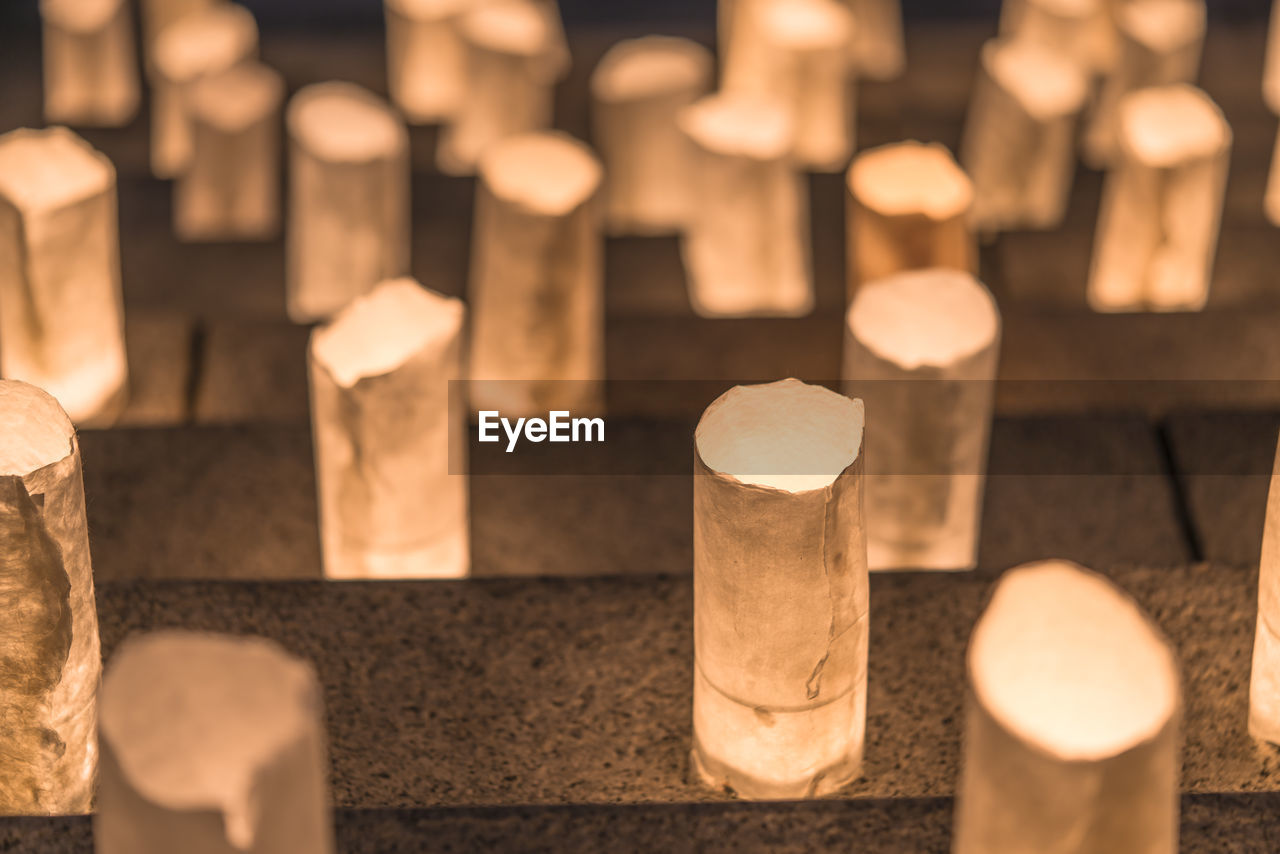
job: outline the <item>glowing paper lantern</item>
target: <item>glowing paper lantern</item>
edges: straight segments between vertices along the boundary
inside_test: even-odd
[[[1280,0],[1272,4],[1263,76],[1263,93],[1264,101],[1274,114],[1280,115]]]
[[[691,186],[693,150],[677,124],[678,112],[711,89],[712,58],[703,46],[686,39],[655,36],[619,42],[606,53],[591,76],[593,135],[605,167],[606,222],[611,232],[651,234],[679,231],[686,223],[695,200]]]
[[[1273,225],[1280,226],[1280,134],[1278,134],[1273,153],[1264,200],[1264,211],[1268,219]]]
[[[972,180],[975,193],[973,221],[980,232],[990,233],[1019,228],[1050,229],[1062,223],[1075,171],[1075,127],[1089,91],[1086,76],[1075,63],[1032,42],[989,40],[983,47],[960,150],[960,161]]]
[[[598,197],[603,169],[588,147],[562,133],[544,132],[508,137],[488,149],[480,165],[469,291],[473,313],[469,365],[472,400],[478,409],[494,409],[517,416],[545,415],[549,410],[594,411],[602,408],[604,367],[603,248]]]
[[[967,657],[969,682],[962,774],[957,796],[952,851],[956,854],[1010,854],[1035,851],[1059,851],[1065,854],[1172,854],[1177,851],[1180,695],[1177,664],[1168,642],[1131,599],[1106,579],[1063,560],[1021,566],[1004,574],[972,635]]]
[[[906,270],[939,267],[977,272],[977,243],[969,220],[973,199],[973,185],[943,145],[910,141],[875,148],[859,153],[847,173],[848,294],[851,301],[861,283]]]
[[[387,35],[388,86],[391,100],[412,124],[428,124],[448,120],[460,109],[466,90],[466,69],[464,48],[457,31],[457,18],[473,5],[473,0],[387,0],[384,4]]]
[[[153,69],[154,64],[155,44],[161,32],[169,26],[184,17],[202,12],[224,0],[140,0],[144,56],[149,71]]]
[[[1001,5],[1000,37],[1036,46],[1055,53],[1072,62],[1087,76],[1111,68],[1116,50],[1112,5],[1113,0],[1007,0]]]
[[[128,123],[137,112],[140,99],[140,85],[136,64],[130,4],[124,0],[42,0],[39,5],[43,26],[44,115],[48,122],[86,126],[120,126]]]
[[[251,13],[243,7],[229,3],[219,3],[201,11],[184,16],[163,30],[156,38],[152,73],[151,166],[156,177],[169,178],[182,174],[190,159],[192,143],[190,122],[186,102],[189,88],[203,76],[223,71],[256,57],[258,48],[257,26]]]
[[[87,531],[79,449],[73,426],[55,400],[39,388],[17,381],[0,380],[0,550],[0,582],[5,612],[0,624],[0,741],[0,814],[65,814],[90,811],[97,765],[97,692],[101,665],[95,597]]]
[[[268,67],[255,63],[243,63],[228,71],[203,78],[192,86],[186,98],[192,137],[192,157],[174,187],[174,227],[180,239],[193,241],[204,240],[270,239],[279,230],[280,142],[281,105],[285,91],[282,78]]]
[[[735,387],[713,402],[703,414],[695,434],[694,521],[695,649],[692,764],[697,778],[747,798],[789,798],[821,795],[837,790],[860,774],[864,743],[869,591],[862,509],[862,403],[791,378],[771,384]]]
[[[410,246],[408,133],[402,121],[381,98],[360,87],[346,82],[327,82],[304,87],[291,98],[286,115],[290,154],[289,214],[286,225],[286,288],[289,317],[300,323],[328,318],[383,279],[397,277],[408,272]]]
[[[346,307],[327,325],[312,332],[309,356],[312,416],[325,576],[334,578],[457,577],[469,573],[469,540],[465,464],[467,427],[464,407],[450,405],[450,382],[459,379],[462,329],[465,311],[461,302],[423,289],[412,278],[385,281]]]
[[[1280,744],[1280,447],[1278,447],[1276,462],[1270,483],[1260,563],[1256,626],[1249,699],[1248,731],[1254,738]]]
[[[0,136],[0,256],[0,374],[36,384],[53,395],[76,424],[101,426],[112,422],[126,403],[128,372],[124,340],[120,272],[115,171],[109,160],[67,129],[19,130]]]
[[[1203,92],[1186,84],[1140,90],[1124,98],[1120,106],[1118,158],[1106,177],[1088,286],[1089,303],[1097,311],[1198,310],[1207,302],[1220,224],[1232,137],[1231,131],[1217,105]]]
[[[505,137],[545,129],[551,126],[554,84],[561,66],[555,59],[557,42],[551,20],[545,8],[527,0],[498,0],[479,5],[459,18],[457,27],[466,54],[467,90],[462,103],[442,133],[437,152],[437,166],[447,174],[466,175],[474,173],[486,148]]]
[[[814,299],[810,268],[807,185],[791,161],[792,126],[787,111],[770,102],[717,94],[699,101],[682,111],[678,122],[696,149],[693,187],[697,203],[681,245],[693,309],[703,316],[737,316],[756,315],[799,316],[811,312]]]
[[[866,512],[870,569],[970,569],[976,566],[985,469],[999,349],[1000,317],[994,300],[985,287],[968,272],[935,268],[905,272],[865,283],[855,296],[847,315],[843,372],[845,393],[863,399],[873,416],[867,426],[867,443],[874,450],[866,469]]]
[[[1204,0],[1129,0],[1116,10],[1117,58],[1115,66],[1105,79],[1095,104],[1083,141],[1085,155],[1092,165],[1104,167],[1116,158],[1120,103],[1125,95],[1142,88],[1192,82],[1197,75],[1204,38],[1206,13]]]
[[[178,850],[214,854],[291,854],[302,851],[329,854],[334,848],[326,779],[328,772],[320,687],[313,668],[267,640],[165,630],[126,640],[114,656],[103,681],[99,736],[103,753],[93,837],[97,854],[169,854]]]
[[[758,94],[781,105],[790,115],[793,132],[791,157],[803,168],[821,172],[839,172],[846,165],[854,147],[854,85],[850,48],[857,27],[847,7],[836,0],[754,0],[760,4],[756,14],[761,30],[764,73]]]

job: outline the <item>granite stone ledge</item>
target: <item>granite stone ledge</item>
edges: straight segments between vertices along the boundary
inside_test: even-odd
[[[1097,314],[1093,312],[1040,310],[1012,303],[1004,307],[996,412],[1009,415],[1143,412],[1156,417],[1174,410],[1280,408],[1280,308],[1235,308],[1176,314]],[[840,311],[830,307],[803,318],[698,319],[676,305],[685,298],[674,241],[635,238],[611,242],[610,257],[648,258],[667,271],[651,281],[644,270],[612,269],[605,340],[607,377],[614,383],[674,384],[651,394],[610,400],[612,416],[667,417],[699,412],[708,402],[697,383],[771,381],[790,375],[818,382],[840,378],[844,327]],[[309,329],[278,320],[224,318],[206,321],[201,375],[194,416],[199,423],[304,422],[309,418],[305,361]]]
[[[687,575],[580,579],[496,579],[449,582],[102,583],[98,591],[103,651],[108,656],[129,633],[176,627],[267,636],[315,664],[324,688],[336,803],[345,807],[491,806],[540,804],[714,802],[726,799],[687,780],[692,678],[692,585]],[[872,576],[871,642],[865,775],[843,793],[861,799],[952,795],[958,774],[966,643],[995,579],[980,574],[892,573]],[[1256,571],[1244,566],[1198,565],[1159,568],[1094,565],[1130,592],[1172,638],[1183,668],[1186,700],[1182,785],[1189,792],[1254,792],[1280,789],[1280,751],[1255,744],[1246,733],[1248,669],[1255,610]]]
[[[309,394],[306,359],[310,328],[280,321],[235,320],[205,323],[200,373],[195,386],[193,419],[200,424],[268,423],[309,424]]]
[[[191,382],[192,322],[183,315],[138,310],[125,312],[125,336],[129,375],[128,399],[116,426],[152,426],[185,424],[189,416],[189,389]]]
[[[313,452],[309,425],[263,425],[82,431],[81,440],[91,546],[98,579],[259,579],[316,578],[321,577]],[[611,419],[601,452],[571,457],[564,469],[549,454],[495,454],[480,458],[473,443],[472,468],[471,489],[473,568],[476,576],[547,576],[684,574],[692,568],[692,420]],[[1020,562],[1058,555],[1091,564],[1177,565],[1190,559],[1154,431],[1142,419],[1122,417],[996,419],[979,554],[979,573],[990,576]]]
[[[949,850],[952,803],[950,798],[760,803],[716,805],[663,804],[624,807],[612,806],[516,807],[508,808],[338,810],[334,817],[338,853],[343,854],[420,854],[424,849],[443,854],[489,850],[509,852],[557,852],[591,854],[602,851],[634,852],[795,854],[846,851],[852,839],[863,854],[944,854]],[[1275,849],[1280,840],[1280,794],[1183,796],[1181,807],[1180,850],[1189,854],[1234,854]],[[0,850],[29,854],[89,854],[93,850],[89,818],[0,818]]]
[[[254,427],[85,430],[79,433],[92,557],[96,579],[263,578],[320,577],[315,483],[309,430],[260,425]]]

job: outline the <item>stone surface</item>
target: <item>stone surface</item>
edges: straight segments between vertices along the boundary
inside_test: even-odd
[[[1176,413],[1166,421],[1165,432],[1200,554],[1207,560],[1256,566],[1260,557],[1268,491],[1277,440],[1280,435],[1280,413],[1271,412]]]
[[[202,343],[201,368],[194,395],[193,417],[199,423],[256,422],[288,421],[305,424],[309,416],[306,356],[309,328],[280,321],[228,321],[207,325]]]
[[[129,374],[129,390],[125,406],[116,425],[122,427],[182,424],[188,417],[193,326],[190,320],[181,315],[140,310],[125,317],[125,343]]]
[[[308,428],[284,429],[261,426],[250,430],[231,428],[118,429],[80,432],[91,548],[97,579],[142,578],[267,578],[320,577],[320,565],[314,472]]]
[[[315,663],[324,687],[337,806],[480,806],[509,804],[671,802],[722,798],[686,780],[692,681],[692,585],[688,578],[647,576],[634,578],[354,583],[103,583],[99,592],[103,648],[108,655],[127,633],[170,626],[263,635]],[[951,794],[957,777],[965,644],[992,580],[979,574],[888,574],[871,578],[871,647],[865,776],[846,791],[850,796],[907,798]],[[1176,645],[1188,682],[1182,789],[1191,792],[1269,791],[1280,776],[1280,753],[1258,749],[1246,733],[1247,683],[1255,597],[1254,569],[1221,565],[1144,568],[1097,565],[1136,598]]]
[[[843,840],[858,839],[859,850],[868,854],[899,854],[904,851],[943,854],[948,851],[951,801],[945,798],[885,800],[865,799],[810,802],[707,804],[650,804],[623,809],[591,805],[541,807],[337,810],[336,819],[339,850],[352,854],[411,854],[429,843],[433,850],[449,854],[487,848],[579,852],[614,851],[755,852],[762,854],[804,854],[819,845],[839,845]],[[1204,794],[1183,796],[1181,810],[1182,849],[1197,854],[1238,854],[1280,833],[1280,794],[1241,795]],[[92,847],[88,818],[0,819],[0,846],[20,854],[90,854]]]
[[[92,549],[98,578],[303,578],[320,576],[314,470],[310,432],[305,423],[81,432]],[[693,421],[628,418],[608,420],[608,441],[590,454],[557,456],[542,444],[542,453],[506,455],[472,441],[471,500],[474,575],[605,575],[690,572],[692,567],[692,489],[688,470]],[[1157,434],[1137,417],[995,419],[979,554],[979,572],[990,576],[1020,562],[1053,556],[1098,566],[1111,563],[1173,565],[1189,560]],[[702,388],[701,407],[710,398]]]
[[[99,854],[168,854],[178,849],[206,854],[264,854],[334,854],[333,826],[327,787],[328,768],[318,679],[310,662],[288,655],[277,645],[263,639],[204,632],[172,630],[131,637],[116,650],[103,679],[98,740],[102,755],[93,820],[95,851]]]

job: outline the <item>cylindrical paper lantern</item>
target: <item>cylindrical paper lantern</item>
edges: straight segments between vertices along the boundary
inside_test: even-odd
[[[862,403],[791,378],[771,384],[735,387],[713,402],[703,414],[695,434],[694,521],[695,648],[692,763],[696,775],[707,784],[749,798],[811,797],[835,791],[860,774],[864,742],[869,591],[862,507]]]
[[[854,106],[855,92],[850,48],[856,28],[852,14],[840,0],[756,0],[766,69],[759,94],[782,105],[790,113],[793,132],[791,157],[803,168],[821,173],[842,171],[854,148]]]
[[[977,273],[977,242],[969,218],[974,196],[972,184],[942,144],[908,141],[866,150],[856,157],[847,174],[848,295],[851,300],[861,283],[912,269],[943,267]]]
[[[686,39],[657,36],[621,41],[606,53],[591,76],[593,135],[605,167],[606,222],[611,232],[651,234],[679,231],[686,224],[695,201],[692,190],[692,148],[677,124],[677,113],[710,90],[713,68],[711,54],[704,47]]]
[[[596,411],[603,405],[604,348],[603,247],[598,200],[603,168],[588,147],[562,133],[544,132],[510,137],[490,147],[480,166],[469,290],[473,313],[469,358],[472,402],[479,409],[493,409],[516,416],[545,415],[549,410]]]
[[[44,115],[47,122],[86,126],[123,126],[136,115],[140,99],[140,86],[137,68],[130,4],[125,0],[41,0],[39,6],[43,24]]]
[[[149,72],[154,66],[155,44],[161,32],[179,19],[202,12],[225,0],[141,0],[140,6],[143,41],[143,50],[145,62]]]
[[[350,304],[327,325],[312,332],[309,357],[312,418],[325,575],[331,578],[464,577],[469,569],[466,474],[467,422],[464,408],[450,405],[451,382],[459,379],[464,307],[459,300],[437,295],[408,278],[386,281]]]
[[[1088,95],[1087,77],[1075,63],[1039,45],[1015,39],[1011,41],[990,40],[982,47],[980,68],[975,81],[960,150],[960,161],[974,184],[973,222],[980,232],[990,234],[1009,229],[1050,229],[1059,226],[1065,214],[1075,171],[1075,127]]]
[[[457,27],[466,55],[467,89],[461,105],[441,134],[437,154],[437,166],[447,174],[466,175],[474,173],[486,148],[505,137],[550,128],[557,66],[553,59],[556,42],[546,10],[531,0],[496,0],[482,4],[460,17]]]
[[[191,131],[186,102],[189,88],[203,76],[223,71],[256,57],[258,49],[258,33],[255,20],[247,8],[231,3],[218,3],[206,9],[184,16],[164,29],[156,38],[152,72],[151,162],[153,172],[157,177],[171,178],[181,174],[186,168],[191,155]]]
[[[95,595],[89,549],[79,446],[70,421],[54,399],[36,387],[17,381],[0,379],[0,551],[0,582],[5,612],[0,624],[0,747],[0,814],[70,814],[90,811],[97,768],[97,694],[101,665]]]
[[[460,109],[467,89],[465,57],[463,45],[457,31],[457,19],[473,4],[474,0],[384,0],[386,24],[387,80],[391,100],[411,124],[429,124],[448,120]]]
[[[863,399],[872,416],[867,427],[866,511],[870,569],[971,569],[976,565],[985,468],[999,349],[1000,316],[991,294],[969,272],[934,268],[900,273],[865,283],[855,296],[846,318],[843,378],[845,394]]]
[[[967,658],[969,684],[962,772],[956,803],[952,850],[956,854],[1017,854],[1052,851],[1073,854],[1171,854],[1177,851],[1180,695],[1177,664],[1167,640],[1128,596],[1102,577],[1065,561],[1045,561],[1006,572],[973,632]]]
[[[255,63],[244,63],[228,71],[203,78],[190,89],[187,103],[193,143],[190,163],[174,185],[174,226],[180,240],[262,240],[272,238],[279,230],[281,111],[284,89],[282,77],[268,67]]]
[[[410,244],[408,133],[402,121],[383,100],[353,83],[333,82],[309,85],[293,96],[287,110],[286,124],[290,141],[289,214],[286,225],[286,289],[289,316],[297,323],[326,319],[382,280],[402,275],[408,272]]]
[[[115,170],[107,158],[64,127],[41,130],[19,130],[0,136],[0,375],[33,383],[51,393],[77,425],[104,426],[114,421],[126,402],[128,370],[124,339]]]
[[[1088,285],[1088,301],[1096,311],[1199,310],[1208,298],[1220,224],[1233,133],[1216,104],[1203,91],[1184,84],[1140,90],[1124,98],[1120,105],[1118,158],[1106,177]]]
[[[1110,164],[1116,157],[1120,102],[1126,94],[1146,87],[1193,82],[1197,74],[1204,39],[1206,11],[1204,0],[1128,0],[1116,9],[1117,56],[1115,67],[1106,77],[1097,99],[1083,140],[1084,154],[1091,164],[1098,167]]]
[[[1280,446],[1278,449],[1269,488],[1260,561],[1257,613],[1249,696],[1248,731],[1253,737],[1273,743],[1280,743]]]
[[[807,184],[790,159],[792,127],[787,111],[773,103],[724,95],[706,97],[681,112],[678,122],[695,147],[693,188],[697,202],[681,245],[693,310],[704,316],[800,316],[811,312],[814,300],[811,276]]]
[[[99,736],[103,755],[94,836],[96,854],[170,854],[179,850],[207,854],[332,854],[334,845],[326,779],[328,775],[321,690],[313,668],[269,641],[173,630],[127,639],[113,657],[103,683]]]

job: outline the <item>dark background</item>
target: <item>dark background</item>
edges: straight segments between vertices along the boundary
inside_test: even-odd
[[[620,24],[655,27],[677,25],[683,28],[714,25],[715,0],[560,0],[560,7],[567,26]],[[383,4],[378,0],[241,0],[253,13],[262,27],[292,27],[337,28],[355,26],[381,26]],[[907,20],[989,18],[994,21],[999,9],[999,0],[902,0],[904,16]],[[1257,21],[1262,25],[1267,17],[1270,4],[1265,0],[1208,0],[1210,17],[1235,22]],[[33,0],[0,0],[0,30],[8,37],[8,28],[34,24],[37,20],[37,3]]]

